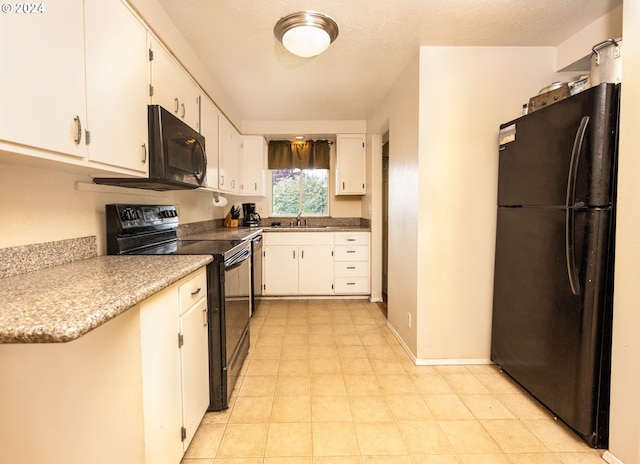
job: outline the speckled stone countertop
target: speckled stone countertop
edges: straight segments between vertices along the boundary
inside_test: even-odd
[[[67,342],[78,338],[117,316],[156,293],[212,261],[212,256],[194,255],[166,255],[162,256],[103,256],[86,259],[0,279],[0,343],[38,343]]]

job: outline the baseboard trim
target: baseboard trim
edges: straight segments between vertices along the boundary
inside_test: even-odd
[[[625,464],[621,460],[616,457],[608,450],[606,450],[603,454],[602,458],[607,462],[610,464]]]
[[[388,320],[386,325],[416,366],[433,366],[456,365],[489,365],[494,364],[490,359],[476,358],[459,358],[429,359],[417,358],[416,356],[405,343],[393,326]]]

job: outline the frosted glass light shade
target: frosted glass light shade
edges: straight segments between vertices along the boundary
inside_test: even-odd
[[[282,43],[287,50],[296,55],[302,57],[310,57],[318,55],[327,49],[331,42],[329,35],[325,31],[313,26],[299,26],[289,30],[282,36]]]
[[[293,13],[282,18],[277,22],[274,28],[274,34],[279,41],[292,53],[301,57],[310,57],[315,56],[325,51],[338,35],[338,26],[332,18],[321,13],[310,11],[303,11],[301,12]]]

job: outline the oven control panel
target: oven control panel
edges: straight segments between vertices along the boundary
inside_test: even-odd
[[[179,221],[177,208],[173,205],[142,205],[120,204],[115,204],[111,205],[106,205],[108,222],[115,221],[119,223],[119,229],[123,231],[128,229],[153,228],[159,226],[164,229],[165,228],[177,227]]]

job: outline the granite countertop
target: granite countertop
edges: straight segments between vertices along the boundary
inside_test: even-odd
[[[78,338],[108,321],[212,261],[212,257],[204,255],[167,255],[163,256],[103,256],[86,259],[0,279],[0,293],[3,297],[0,303],[0,343],[38,343],[67,342]]]

